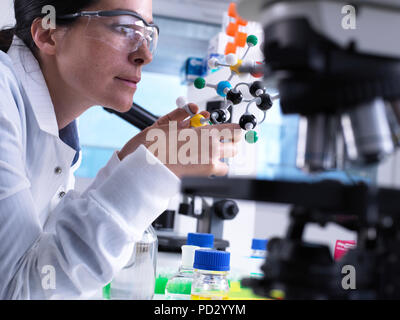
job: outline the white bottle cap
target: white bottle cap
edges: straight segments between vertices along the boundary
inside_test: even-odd
[[[236,55],[231,53],[231,54],[226,55],[225,59],[228,65],[233,66],[234,66],[238,63],[238,59],[237,59]]]
[[[201,247],[189,245],[184,245],[181,247],[182,251],[182,266],[186,268],[193,268],[194,259],[195,253],[196,250],[200,248]]]

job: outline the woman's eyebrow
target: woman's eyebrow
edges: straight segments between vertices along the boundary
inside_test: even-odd
[[[111,10],[114,11],[126,11],[134,13],[141,17],[141,18],[147,22],[147,23],[152,24],[155,22],[153,20],[149,21],[146,21],[147,20],[143,18],[142,15],[141,15],[137,12],[135,10],[123,8],[118,8]]]

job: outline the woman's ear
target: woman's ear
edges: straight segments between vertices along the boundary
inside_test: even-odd
[[[44,28],[42,24],[42,18],[36,18],[33,22],[31,28],[31,32],[32,38],[40,52],[49,55],[55,55],[56,53],[55,29],[49,28]]]

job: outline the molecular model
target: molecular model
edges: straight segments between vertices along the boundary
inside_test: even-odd
[[[240,127],[247,132],[245,138],[248,143],[256,143],[258,139],[255,129],[257,125],[265,121],[267,112],[272,106],[274,101],[277,97],[272,97],[266,93],[266,89],[264,85],[261,81],[257,81],[250,83],[240,82],[233,88],[230,82],[234,76],[241,76],[240,67],[247,65],[263,64],[259,62],[253,62],[245,63],[244,60],[251,49],[257,45],[258,41],[257,36],[251,35],[247,37],[247,50],[241,59],[237,59],[236,54],[229,54],[225,56],[226,64],[219,62],[217,58],[213,58],[208,61],[208,65],[212,69],[219,67],[229,67],[231,71],[230,77],[225,81],[221,81],[217,84],[208,84],[204,78],[197,78],[194,83],[195,88],[200,89],[207,87],[215,89],[218,95],[224,98],[225,103],[221,109],[214,110],[211,114],[209,120],[196,118],[197,124],[207,125],[208,120],[213,124],[219,124],[224,123],[230,120],[231,116],[228,110],[231,106],[237,105],[243,102],[247,103],[246,111],[241,117],[239,123]],[[263,111],[264,115],[262,120],[258,122],[257,118],[249,111],[252,104],[255,104],[259,110]],[[240,86],[247,86],[253,99],[248,100],[244,99],[243,93],[239,89]],[[254,72],[250,74],[257,79],[264,75]],[[184,104],[181,101],[181,106]]]
[[[210,120],[205,118],[203,115],[199,114],[195,114],[190,110],[189,105],[185,97],[179,97],[176,101],[176,105],[180,108],[181,108],[185,109],[187,113],[191,116],[190,122],[190,126],[193,127],[199,127],[213,124]]]

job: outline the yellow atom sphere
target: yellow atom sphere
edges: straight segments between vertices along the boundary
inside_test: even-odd
[[[240,74],[239,69],[241,66],[243,62],[242,60],[238,60],[238,63],[235,65],[230,67],[231,71],[237,73],[235,74]]]
[[[206,126],[208,123],[204,117],[200,114],[196,114],[196,115],[192,117],[190,121],[190,125],[193,127],[199,127]],[[204,120],[204,124],[203,122]]]

